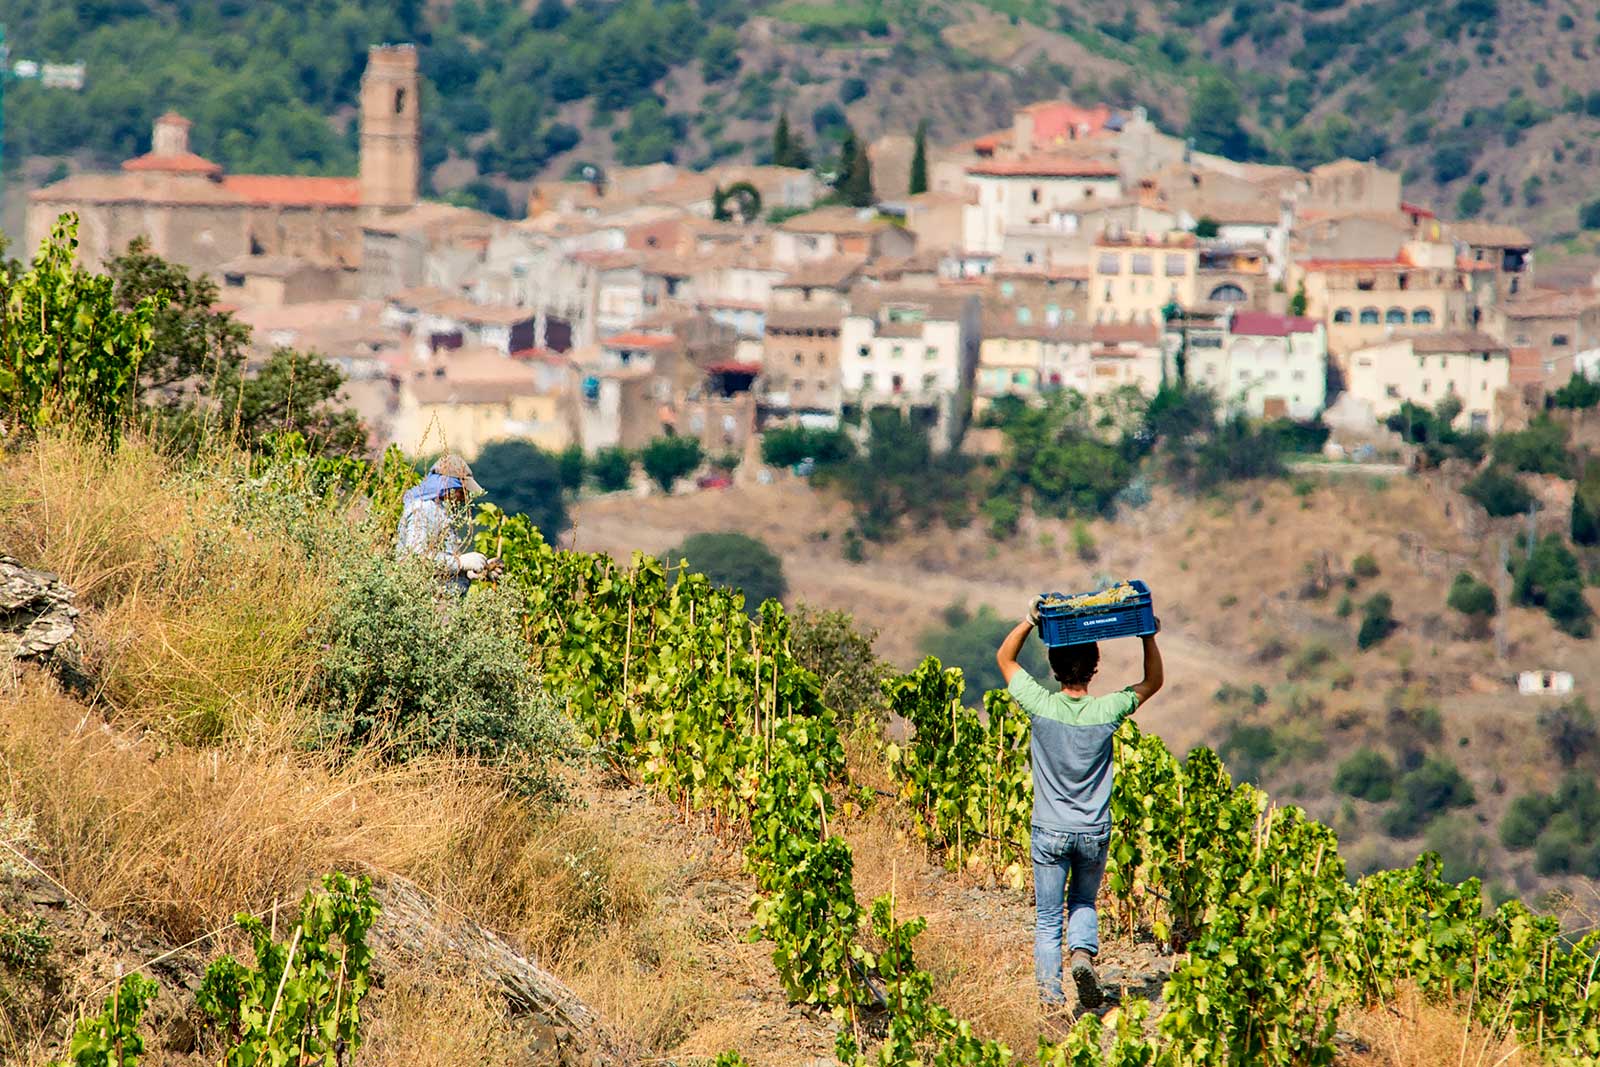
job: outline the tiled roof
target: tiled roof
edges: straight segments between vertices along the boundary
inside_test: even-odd
[[[1450,225],[1451,233],[1459,240],[1471,246],[1504,248],[1509,247],[1531,247],[1532,242],[1528,235],[1518,227],[1507,225],[1479,222],[1457,222]]]
[[[1092,326],[1092,340],[1102,344],[1131,343],[1145,345],[1155,345],[1159,342],[1160,329],[1156,324],[1124,323],[1097,323]]]
[[[1240,311],[1234,315],[1230,332],[1235,335],[1248,336],[1283,337],[1293,333],[1313,333],[1319,323],[1311,318],[1256,311]]]
[[[361,203],[360,178],[274,175],[228,175],[221,180],[222,187],[251,203],[288,206],[359,207]]]
[[[183,174],[220,175],[223,169],[220,165],[191,152],[167,155],[151,153],[123,161],[121,165],[125,172],[161,172]]]
[[[1112,163],[1070,157],[1045,155],[1020,159],[987,161],[970,165],[967,173],[979,176],[1114,179],[1120,176],[1120,169]]]
[[[200,179],[196,177],[144,172],[126,172],[113,174],[78,174],[29,193],[30,201],[49,203],[130,203],[184,205],[238,205],[244,202],[239,195],[219,182]]]
[[[863,269],[865,258],[844,256],[800,265],[775,285],[786,288],[848,288],[850,281]]]
[[[779,224],[779,229],[790,233],[853,235],[872,232],[886,228],[893,224],[874,215],[862,218],[856,209],[848,207],[826,207],[792,217]]]
[[[676,341],[672,335],[650,334],[635,332],[627,332],[600,339],[600,345],[609,348],[660,348],[670,346]]]
[[[1410,340],[1414,354],[1442,354],[1488,352],[1508,353],[1508,347],[1489,335],[1475,331],[1431,331],[1412,333],[1396,332],[1396,339]]]
[[[832,329],[837,330],[840,326],[844,312],[843,308],[835,307],[826,309],[773,309],[767,312],[764,322],[767,331],[801,329]]]
[[[1330,259],[1309,259],[1298,261],[1298,265],[1304,272],[1321,271],[1366,270],[1388,268],[1402,268],[1411,266],[1409,260],[1403,255],[1391,258],[1352,258]]]

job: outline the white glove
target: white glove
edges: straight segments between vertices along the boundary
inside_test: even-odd
[[[469,574],[481,573],[487,565],[487,559],[484,554],[476,552],[461,553],[457,558],[457,563],[460,570]]]

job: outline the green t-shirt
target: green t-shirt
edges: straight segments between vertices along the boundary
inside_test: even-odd
[[[1024,670],[1016,672],[1007,689],[1029,716],[1032,724],[1030,750],[1034,787],[1033,825],[1065,832],[1102,832],[1110,828],[1109,807],[1114,780],[1112,739],[1119,726],[1139,707],[1139,698],[1130,687],[1108,695],[1075,697],[1044,688]]]

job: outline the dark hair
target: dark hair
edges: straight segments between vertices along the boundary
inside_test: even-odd
[[[1098,643],[1081,644],[1051,647],[1048,652],[1049,664],[1056,679],[1065,686],[1086,687],[1097,671],[1099,663]]]

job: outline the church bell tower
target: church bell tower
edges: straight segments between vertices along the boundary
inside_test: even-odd
[[[419,80],[416,48],[409,44],[372,47],[361,82],[360,105],[360,180],[363,207],[370,210],[393,211],[409,208],[417,202],[420,184],[420,135]]]

